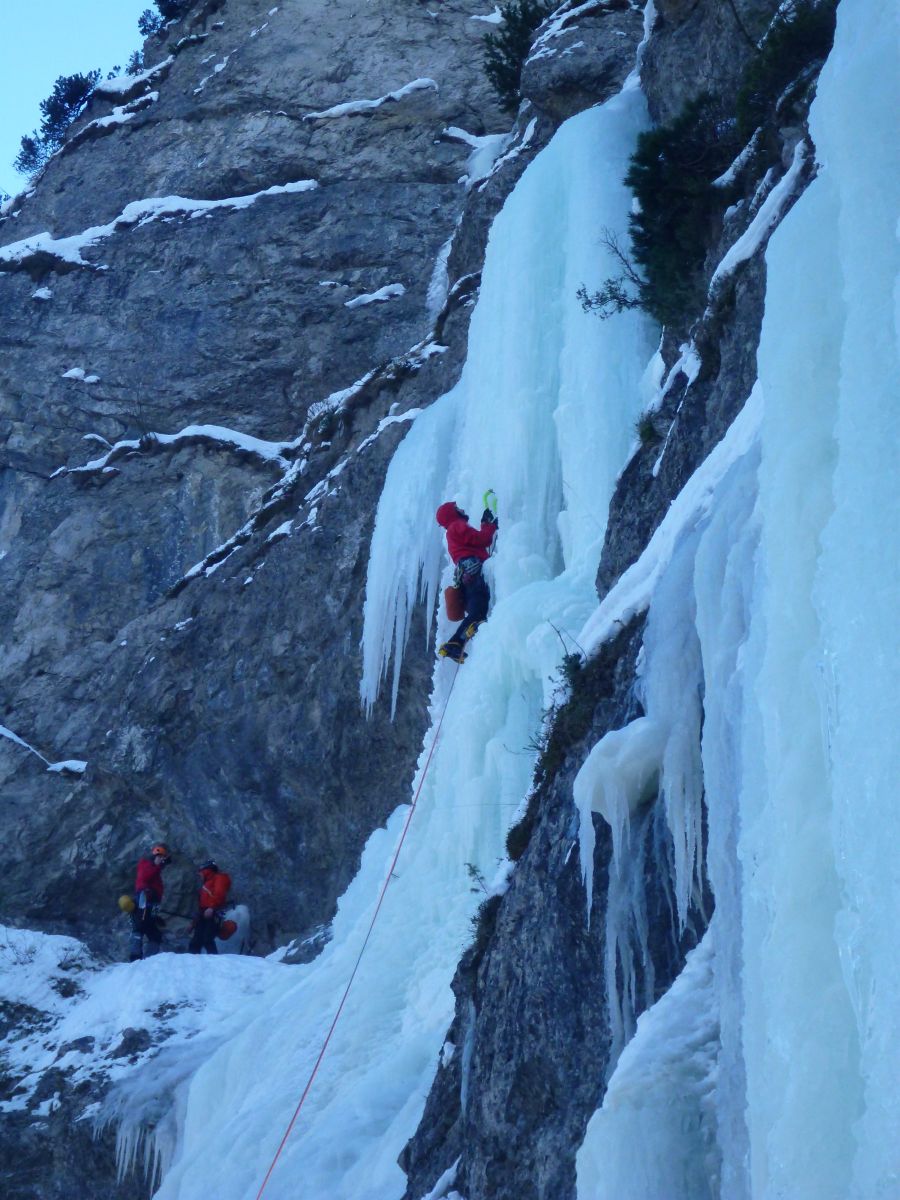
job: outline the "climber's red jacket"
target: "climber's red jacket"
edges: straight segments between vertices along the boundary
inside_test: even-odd
[[[198,904],[201,912],[209,908],[218,909],[225,907],[231,884],[230,876],[224,872],[217,872],[209,868],[205,868],[200,872],[203,881],[198,898]]]
[[[453,502],[446,502],[437,509],[436,520],[446,530],[448,550],[454,564],[464,558],[471,557],[484,561],[489,557],[491,544],[496,533],[496,527],[492,522],[483,521],[479,531],[468,524],[468,519]]]
[[[141,858],[137,865],[135,884],[135,894],[145,891],[151,896],[154,903],[161,902],[164,892],[164,885],[162,875],[162,867],[149,858]]]

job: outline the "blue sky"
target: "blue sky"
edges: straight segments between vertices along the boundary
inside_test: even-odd
[[[12,168],[22,135],[30,133],[40,125],[40,102],[49,95],[57,77],[100,68],[104,75],[116,64],[123,66],[133,50],[140,48],[142,40],[137,28],[138,17],[145,8],[154,8],[153,0],[1,0],[0,5],[0,190],[13,194],[28,182]]]

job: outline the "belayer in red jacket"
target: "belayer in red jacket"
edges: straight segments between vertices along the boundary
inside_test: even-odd
[[[141,858],[137,864],[135,884],[135,906],[131,913],[132,931],[130,938],[129,961],[135,961],[155,954],[161,949],[162,931],[158,922],[158,911],[164,892],[162,870],[171,860],[169,849],[164,843],[156,843],[151,847],[149,857]],[[145,937],[147,942],[146,951],[143,946]]]
[[[465,657],[464,646],[487,616],[490,599],[490,592],[482,571],[483,564],[491,553],[498,526],[497,516],[486,507],[482,515],[480,529],[469,526],[467,514],[452,502],[445,502],[437,509],[436,520],[446,531],[448,550],[455,567],[454,584],[463,590],[465,618],[447,641],[439,647],[438,654],[461,663]]]
[[[231,884],[231,877],[226,873],[221,871],[213,860],[208,860],[200,866],[199,871],[202,881],[198,897],[199,912],[194,923],[193,933],[189,945],[189,952],[198,954],[204,949],[210,954],[218,954],[215,938],[219,929]]]

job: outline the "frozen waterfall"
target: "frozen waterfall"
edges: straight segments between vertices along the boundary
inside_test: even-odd
[[[377,513],[365,605],[363,702],[371,703],[386,672],[401,670],[411,608],[423,596],[432,610],[446,555],[433,510],[450,497],[478,516],[483,490],[493,486],[500,501],[500,545],[490,567],[495,606],[453,691],[444,727],[395,876],[334,1039],[266,1192],[266,1200],[292,1200],[302,1179],[304,1195],[340,1200],[396,1200],[406,1185],[396,1157],[417,1126],[454,1008],[450,983],[479,899],[470,892],[467,863],[490,879],[503,872],[504,836],[529,788],[534,758],[528,747],[558,682],[559,636],[577,633],[596,603],[594,583],[610,495],[635,442],[634,425],[643,401],[642,379],[657,345],[654,327],[636,313],[605,325],[582,311],[575,294],[581,282],[594,289],[612,269],[598,240],[602,226],[625,232],[631,197],[621,183],[637,134],[647,122],[643,97],[633,80],[618,97],[567,122],[525,172],[492,227],[479,300],[472,315],[468,360],[458,386],[417,417],[393,458]],[[313,963],[288,970],[248,1008],[246,1028],[199,1069],[179,1095],[179,1146],[157,1194],[159,1200],[195,1200],[199,1194],[242,1200],[255,1195],[309,1074],[356,958],[407,811],[405,805],[367,843],[359,873],[339,903],[332,940]],[[435,667],[432,715],[442,709],[454,666],[442,661]],[[419,773],[431,740],[427,734]]]
[[[822,73],[810,123],[821,171],[769,243],[767,294],[755,393],[736,423],[755,431],[714,481],[711,504],[682,508],[682,520],[634,578],[653,579],[644,664],[648,721],[671,732],[671,692],[681,690],[689,715],[700,684],[703,697],[702,765],[697,763],[693,791],[705,787],[709,826],[707,868],[717,907],[712,925],[673,988],[639,1020],[578,1155],[578,1200],[701,1200],[718,1196],[732,1200],[873,1200],[900,1196],[900,997],[896,921],[900,900],[897,717],[900,492],[898,488],[898,213],[900,209],[898,10],[886,0],[841,0],[835,47]],[[667,813],[681,858],[676,886],[686,896],[696,861],[696,807],[693,801]],[[602,753],[581,783],[582,797],[603,786]],[[685,673],[685,645],[696,646],[699,677]],[[683,600],[675,614],[664,593],[676,579]]]

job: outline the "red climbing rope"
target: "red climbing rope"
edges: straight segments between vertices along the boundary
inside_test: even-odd
[[[256,1200],[260,1200],[306,1099],[342,1012],[372,933],[414,814],[439,736],[458,672],[458,666],[452,680],[419,783],[417,788],[389,869],[380,893],[369,927],[329,1029],[301,1096],[256,1196]]]

